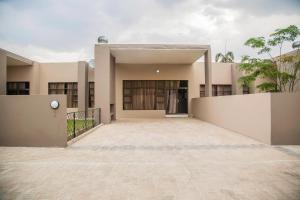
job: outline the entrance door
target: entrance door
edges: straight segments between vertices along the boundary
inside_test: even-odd
[[[182,81],[178,81],[178,86],[177,84],[176,88],[170,88],[166,90],[166,99],[167,103],[166,112],[168,114],[187,114],[188,112],[188,81],[186,80],[180,80]]]
[[[187,104],[188,100],[187,99],[188,94],[187,96],[187,89],[179,89],[178,92],[178,96],[177,105],[178,109],[177,113],[184,113],[184,114],[188,113]]]

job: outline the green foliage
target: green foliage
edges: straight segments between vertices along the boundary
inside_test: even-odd
[[[230,51],[224,54],[220,53],[216,54],[215,60],[216,62],[229,63],[233,63],[234,61],[234,56],[233,52]]]
[[[284,42],[293,42],[300,35],[300,31],[298,27],[294,25],[291,25],[286,28],[276,29],[274,33],[270,34],[270,38],[267,40],[263,37],[253,37],[249,39],[245,42],[245,45],[257,50],[258,55],[264,54],[268,54],[270,57],[270,59],[253,58],[247,55],[242,57],[242,62],[239,67],[241,71],[243,71],[245,75],[238,80],[243,85],[250,86],[252,82],[253,82],[259,78],[264,81],[256,87],[262,91],[267,92],[281,92],[287,90],[291,92],[294,90],[294,86],[299,79],[300,73],[300,60],[299,49],[296,56],[285,56],[281,54],[282,47]],[[272,47],[278,47],[280,51],[280,55],[274,59],[271,55]],[[288,63],[291,66],[286,67]]]

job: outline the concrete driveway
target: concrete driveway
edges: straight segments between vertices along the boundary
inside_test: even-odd
[[[238,134],[204,122],[194,119],[124,119],[102,127],[67,148],[0,148],[0,199],[98,199],[121,200],[128,199],[145,200],[166,200],[235,199],[281,199],[300,199],[300,147],[269,146]]]

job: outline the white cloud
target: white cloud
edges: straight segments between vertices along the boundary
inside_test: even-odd
[[[188,43],[211,44],[213,55],[223,50],[227,40],[227,48],[235,53],[235,57],[239,59],[241,55],[246,54],[254,55],[256,53],[243,45],[246,39],[253,36],[266,36],[277,28],[294,24],[300,26],[300,15],[298,11],[300,6],[298,0],[266,0],[262,1],[256,0],[244,2],[236,0],[213,0],[209,1],[199,0],[132,0],[128,1],[118,0],[114,1],[106,0],[92,0],[88,2],[81,0],[62,1],[58,0],[40,1],[36,0],[22,1],[12,0],[8,1],[0,1],[0,22],[3,27],[0,31],[0,44],[2,48],[6,48],[22,55],[42,61],[67,61],[93,58],[94,43],[99,35],[105,35],[111,43]],[[286,47],[286,51],[291,49]]]

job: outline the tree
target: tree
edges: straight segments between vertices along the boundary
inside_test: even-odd
[[[234,61],[234,56],[233,52],[230,51],[226,52],[225,50],[225,54],[220,53],[216,54],[215,59],[216,62],[229,63],[233,63]]]
[[[247,75],[240,77],[239,82],[243,85],[249,86],[252,82],[259,78],[265,81],[257,86],[261,91],[270,92],[283,92],[287,91],[291,92],[294,91],[294,87],[299,79],[300,74],[300,70],[299,49],[297,55],[289,56],[283,55],[282,52],[283,44],[287,42],[292,43],[300,35],[300,31],[298,27],[294,25],[291,25],[286,28],[276,29],[275,32],[269,35],[269,39],[267,40],[263,37],[255,37],[248,39],[245,43],[245,45],[257,50],[257,54],[260,55],[266,54],[269,58],[252,58],[249,56],[242,56],[242,62],[240,65],[240,70],[244,72]],[[273,48],[279,48],[279,56],[275,57],[271,56],[271,52]]]

